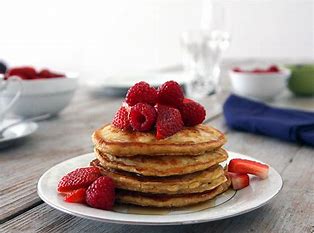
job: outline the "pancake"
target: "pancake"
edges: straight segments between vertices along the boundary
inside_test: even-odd
[[[181,207],[195,204],[209,200],[214,198],[218,195],[224,192],[228,189],[230,185],[230,181],[228,179],[227,181],[218,186],[210,191],[206,191],[201,193],[172,195],[148,194],[137,192],[122,190],[117,190],[116,197],[116,201],[120,203],[131,204],[142,206],[159,207]]]
[[[122,189],[147,193],[177,194],[184,193],[197,193],[202,192],[213,189],[225,182],[227,179],[224,173],[224,169],[219,165],[214,166],[202,171],[197,172],[181,176],[158,177],[150,176],[143,176],[137,175],[133,173],[111,169],[104,167],[100,164],[99,160],[95,160],[91,162],[91,165],[100,168],[102,175],[104,175],[112,178],[115,184],[118,189]]]
[[[107,154],[95,149],[95,153],[97,158],[100,162],[102,166],[125,171],[131,172],[139,174],[146,176],[164,176],[179,175],[191,173],[198,171],[204,170],[210,167],[226,160],[227,158],[227,153],[224,149],[220,148],[214,151],[206,152],[202,155],[194,156],[153,156],[155,157],[144,155],[129,157],[118,157]]]
[[[224,134],[210,126],[201,124],[194,127],[188,127],[167,138],[159,140],[155,138],[155,133],[151,132],[124,131],[109,124],[95,131],[92,136],[93,143],[97,149],[104,153],[110,154],[119,157],[127,157],[137,155],[147,155],[151,156],[162,155],[186,155],[190,156],[203,154],[208,151],[211,151],[222,146],[226,141]]]

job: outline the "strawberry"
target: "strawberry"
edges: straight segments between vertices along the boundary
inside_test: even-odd
[[[113,125],[121,129],[126,130],[130,129],[130,124],[128,115],[129,115],[127,108],[123,106],[119,108],[119,109],[116,113],[112,122]]]
[[[167,81],[159,87],[157,91],[158,99],[159,100],[157,100],[159,104],[167,105],[173,107],[179,108],[182,104],[184,97],[183,91],[181,87],[177,82],[173,81]]]
[[[149,104],[153,106],[156,104],[157,100],[157,92],[155,88],[150,86],[148,83],[142,81],[142,82],[137,83],[128,90],[125,100],[128,105],[133,106],[138,103],[145,103]]]
[[[57,190],[60,192],[70,192],[77,189],[82,188],[86,188],[92,183],[101,175],[99,169],[95,167],[87,167],[85,168],[79,168],[71,172],[66,175],[59,181]]]
[[[51,70],[46,69],[42,69],[38,74],[38,77],[43,78],[58,78],[65,77],[65,75],[63,74],[58,73],[50,71]]]
[[[82,188],[75,190],[69,193],[65,196],[64,201],[72,203],[85,203],[86,191],[86,189],[85,188]]]
[[[25,66],[26,67],[19,67],[13,68],[8,70],[5,76],[6,78],[7,79],[11,77],[12,76],[18,76],[23,79],[27,80],[36,79],[37,74],[35,69],[33,67],[29,67]]]
[[[206,112],[203,106],[198,103],[193,101],[189,99],[184,99],[183,103],[180,109],[181,115],[185,126],[194,126],[203,122],[205,118],[206,114]]]
[[[111,210],[113,206],[115,199],[115,186],[113,181],[110,177],[102,176],[101,176],[89,186],[86,192],[86,203],[92,207],[100,209],[109,210]]]
[[[268,177],[269,167],[268,165],[264,164],[254,161],[242,159],[232,159],[229,163],[228,167],[228,171],[231,172],[245,174],[252,174],[264,179]]]
[[[163,139],[172,135],[176,133],[182,129],[184,125],[182,119],[180,112],[178,109],[163,105],[158,104],[156,107],[157,109],[157,117],[156,130],[157,130],[156,134],[156,138],[159,139]]]
[[[242,189],[248,186],[249,184],[249,176],[246,174],[238,174],[236,173],[228,172],[228,176],[230,177],[232,186],[233,189],[236,190]]]
[[[130,108],[129,119],[131,125],[133,129],[138,131],[143,132],[151,130],[156,121],[156,111],[154,107],[148,104],[141,103],[137,103],[137,104]]]

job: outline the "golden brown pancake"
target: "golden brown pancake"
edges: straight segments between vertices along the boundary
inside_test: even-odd
[[[200,193],[186,194],[163,195],[157,194],[149,194],[131,191],[121,190],[117,190],[116,197],[116,201],[121,203],[139,205],[139,206],[162,207],[181,207],[199,203],[212,199],[218,195],[224,192],[228,189],[230,185],[230,181],[226,180],[225,182],[215,188],[211,190]]]
[[[95,131],[91,137],[96,148],[102,152],[119,157],[127,157],[137,155],[148,155],[152,156],[161,155],[186,155],[190,156],[203,154],[208,151],[211,151],[222,146],[226,141],[224,134],[212,127],[201,124],[194,127],[188,127],[167,138],[159,140],[155,138],[155,133],[149,132],[124,131],[109,124]]]
[[[107,176],[112,178],[115,184],[118,189],[122,189],[147,193],[177,194],[184,193],[197,193],[202,192],[213,189],[225,182],[227,179],[224,173],[224,169],[219,165],[214,166],[202,171],[197,172],[180,176],[159,177],[149,176],[143,176],[137,175],[133,173],[115,170],[106,168],[102,166],[98,160],[91,161],[92,166],[98,167],[103,175]]]
[[[224,149],[220,148],[214,151],[206,152],[202,155],[194,156],[150,156],[144,155],[128,157],[118,157],[108,154],[102,152],[95,148],[95,152],[97,159],[101,162],[102,166],[125,171],[131,172],[139,174],[146,176],[164,176],[179,175],[191,173],[198,171],[204,170],[210,167],[226,160],[228,156],[227,157],[227,153]]]

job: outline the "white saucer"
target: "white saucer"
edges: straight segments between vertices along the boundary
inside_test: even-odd
[[[6,130],[3,134],[4,138],[0,138],[0,149],[7,147],[28,136],[36,131],[38,127],[37,123],[33,122],[26,122],[13,126]],[[13,122],[11,121],[13,120],[5,120],[3,123],[3,125],[7,125]]]
[[[76,157],[58,164],[43,174],[38,183],[38,193],[41,199],[54,208],[69,214],[80,217],[99,221],[124,224],[145,225],[179,225],[213,221],[227,218],[239,215],[256,209],[264,205],[277,195],[281,189],[283,184],[282,179],[278,172],[274,169],[270,167],[269,175],[268,179],[262,180],[252,176],[250,186],[236,192],[230,190],[220,196],[214,200],[209,201],[198,206],[178,209],[164,209],[154,210],[142,208],[126,206],[116,206],[113,211],[108,211],[92,208],[86,205],[69,203],[63,201],[63,196],[57,193],[57,185],[60,179],[67,173],[79,167],[85,167],[89,165],[89,162],[95,158],[94,154],[90,153]],[[229,160],[233,158],[240,158],[254,160],[254,158],[233,152],[229,152]]]

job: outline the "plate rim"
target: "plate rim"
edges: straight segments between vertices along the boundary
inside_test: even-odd
[[[225,219],[241,215],[250,212],[259,208],[267,204],[272,200],[278,196],[284,185],[283,180],[279,172],[276,171],[273,167],[269,166],[278,176],[280,179],[280,186],[276,192],[272,196],[268,197],[265,201],[260,204],[239,212],[223,216],[220,216],[212,218],[201,218],[193,220],[169,221],[170,222],[144,221],[129,221],[125,219],[123,220],[108,219],[96,216],[92,216],[86,215],[72,211],[65,207],[56,205],[45,198],[46,197],[42,194],[40,185],[47,174],[51,172],[55,167],[61,164],[81,156],[87,156],[93,154],[92,151],[91,153],[87,153],[73,157],[56,164],[50,168],[42,175],[38,181],[37,186],[37,192],[39,196],[44,202],[50,206],[55,209],[71,215],[87,219],[108,223],[120,224],[131,225],[182,225],[209,222]],[[234,154],[251,158],[256,161],[261,162],[261,161],[250,156],[245,155],[240,153],[234,152],[227,150],[228,153]],[[198,212],[192,212],[194,213],[181,214],[183,215],[194,214]],[[157,215],[146,215],[152,218]],[[115,213],[118,214],[126,215],[128,214],[122,213]],[[106,212],[110,212],[112,211],[100,210]],[[168,214],[164,216],[169,216]]]

